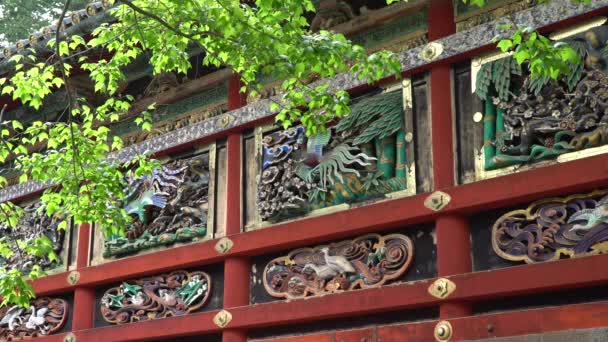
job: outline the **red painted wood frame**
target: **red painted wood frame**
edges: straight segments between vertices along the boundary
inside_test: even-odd
[[[241,133],[245,126],[227,132],[227,202],[226,233],[235,244],[225,255],[214,251],[215,240],[183,246],[95,266],[88,266],[91,233],[88,225],[80,226],[76,267],[81,277],[76,285],[68,285],[66,273],[53,275],[33,283],[38,295],[51,295],[75,291],[73,331],[77,341],[165,340],[172,337],[222,332],[223,342],[246,342],[248,329],[259,328],[428,307],[439,307],[440,319],[449,320],[454,327],[455,340],[524,334],[608,325],[608,303],[604,302],[472,316],[470,303],[491,298],[503,298],[608,284],[608,255],[566,260],[472,273],[468,216],[481,211],[518,204],[526,204],[537,199],[608,186],[608,156],[599,156],[464,185],[455,185],[454,135],[452,87],[450,63],[467,59],[472,52],[416,70],[430,72],[430,102],[432,129],[433,172],[435,188],[451,195],[453,201],[438,213],[422,205],[428,194],[382,202],[346,211],[279,224],[267,229],[241,233],[242,203],[241,192],[242,148]],[[249,257],[344,238],[375,231],[433,222],[436,228],[438,276],[449,278],[457,284],[457,290],[447,300],[440,300],[428,294],[432,279],[381,288],[356,291],[306,300],[284,301],[254,305],[249,304]],[[161,320],[94,329],[93,311],[98,309],[94,294],[95,287],[179,268],[194,267],[224,262],[224,308],[232,313],[234,319],[222,330],[211,321],[217,310]],[[431,341],[436,320],[425,322],[281,339],[286,342],[321,341],[360,341],[362,337],[381,338],[383,342],[412,340]],[[452,0],[431,0],[429,7],[429,36],[431,40],[455,33]],[[240,83],[236,77],[229,81],[229,110],[245,105],[244,97],[239,93]],[[39,339],[46,341],[62,341],[66,333]],[[608,13],[606,8],[595,13]],[[578,271],[564,272],[564,268]]]

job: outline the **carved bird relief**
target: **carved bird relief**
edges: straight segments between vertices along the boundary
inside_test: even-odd
[[[570,231],[588,231],[604,223],[608,223],[608,195],[599,201],[597,207],[593,209],[584,209],[575,213],[569,218],[568,223],[571,223],[579,221],[586,221],[585,224],[574,224]]]

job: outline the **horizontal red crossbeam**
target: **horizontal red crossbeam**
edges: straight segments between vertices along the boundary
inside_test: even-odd
[[[539,309],[516,311],[461,318],[450,320],[454,334],[452,340],[456,341],[486,338],[524,335],[568,330],[597,328],[605,326],[608,321],[608,301],[603,302],[571,305]],[[426,322],[393,325],[370,328],[341,331],[265,340],[269,342],[303,342],[364,341],[434,341],[433,332],[438,321],[424,321]]]
[[[456,284],[456,291],[446,300],[437,299],[428,293],[428,289],[435,279],[431,279],[371,289],[354,291],[303,300],[283,301],[238,307],[229,310],[232,315],[232,320],[229,324],[230,329],[277,326],[336,318],[366,315],[377,313],[433,306],[450,301],[472,301],[490,298],[505,298],[517,295],[544,293],[554,290],[596,285],[608,283],[608,254],[590,257],[565,260],[457,275],[448,277]],[[77,332],[79,340],[90,341],[136,340],[145,338],[158,339],[170,336],[180,336],[213,333],[220,330],[212,321],[217,311],[213,311],[166,319],[111,327],[96,328]],[[576,272],[564,272],[564,270],[576,270]],[[523,325],[517,325],[519,330]]]
[[[223,256],[214,250],[215,240],[183,246],[155,253],[132,257],[96,266],[80,269],[80,278],[78,286],[95,286],[181,268],[185,268],[220,262],[228,257],[240,255],[253,256],[347,237],[377,231],[386,228],[396,228],[432,221],[439,215],[451,212],[465,215],[517,204],[525,205],[532,201],[549,196],[561,196],[576,192],[583,192],[608,185],[608,155],[603,155],[545,167],[529,171],[469,184],[443,189],[452,199],[448,206],[438,213],[425,207],[423,202],[429,194],[421,194],[407,198],[386,201],[331,214],[283,223],[264,229],[236,234],[230,236],[235,246]],[[67,273],[61,273],[33,282],[37,295],[45,295],[67,291],[71,289],[67,281]],[[576,176],[585,174],[585,178]]]

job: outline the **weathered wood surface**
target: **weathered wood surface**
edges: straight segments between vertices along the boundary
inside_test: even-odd
[[[465,183],[475,179],[475,154],[483,147],[483,122],[474,122],[473,115],[477,112],[483,113],[482,102],[476,95],[471,93],[471,74],[469,65],[463,65],[454,69],[454,88],[455,94],[457,141],[457,151],[458,159],[457,166],[459,183]]]

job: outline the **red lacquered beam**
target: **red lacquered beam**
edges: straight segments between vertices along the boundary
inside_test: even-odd
[[[590,257],[571,259],[483,272],[471,273],[447,277],[456,284],[456,291],[446,300],[440,300],[428,294],[427,290],[435,279],[426,280],[372,289],[354,291],[303,300],[284,301],[230,308],[232,319],[227,328],[231,329],[258,328],[316,321],[335,318],[348,317],[433,306],[452,301],[458,302],[479,300],[490,298],[502,298],[560,290],[608,283],[608,270],[605,266],[608,261],[608,254]],[[76,333],[87,338],[85,341],[111,341],[117,338],[121,340],[156,339],[172,336],[178,336],[213,333],[220,329],[211,321],[217,311],[209,312],[149,322],[84,330]],[[541,325],[529,327],[533,322],[524,322],[519,326],[528,327],[525,331],[520,329],[511,333],[531,333],[533,327],[539,327],[548,331],[557,329],[557,319],[545,318]],[[450,320],[456,322],[463,322],[462,327],[472,323],[469,319],[480,319],[476,317]],[[606,309],[597,313],[598,317],[594,322],[598,322],[602,317],[604,326]],[[505,323],[503,327],[497,323],[495,333],[510,325]],[[572,325],[582,324],[573,318]],[[475,327],[469,333],[480,333]],[[527,321],[519,313],[518,320]],[[489,314],[489,319],[498,316]],[[567,273],[563,270],[577,270]]]
[[[551,196],[561,196],[608,186],[608,154],[579,160],[446,189],[442,190],[451,195],[452,199],[449,205],[438,213],[426,208],[423,203],[428,194],[421,194],[408,198],[386,201],[323,216],[313,217],[280,224],[270,228],[236,234],[230,237],[234,243],[234,247],[223,256],[213,249],[217,239],[169,249],[164,251],[132,257],[101,265],[88,267],[79,270],[80,276],[79,286],[106,284],[130,278],[159,273],[172,269],[193,267],[218,262],[235,255],[252,256],[309,245],[376,231],[386,228],[397,228],[432,221],[440,214],[451,213],[465,215],[519,204],[526,205],[535,200]],[[66,282],[67,272],[34,281],[35,289],[41,294],[50,294],[64,291],[69,288]]]
[[[592,286],[608,283],[608,254],[585,257],[505,268],[497,270],[478,272],[447,277],[457,284],[457,289],[448,299],[475,300],[540,293],[551,291],[570,289],[586,286]]]
[[[435,279],[365,290],[355,291],[305,300],[296,300],[289,302],[280,302],[256,305],[239,308],[233,312],[233,325],[237,326],[254,327],[280,325],[351,316],[432,306],[437,304],[451,302],[462,302],[493,298],[502,298],[589,286],[608,283],[608,254],[590,257],[564,260],[539,264],[527,265],[483,272],[478,272],[445,277],[456,283],[456,291],[446,300],[438,300],[426,291]]]
[[[454,336],[452,340],[456,341],[486,338],[524,335],[580,329],[591,329],[605,326],[608,321],[608,301],[602,302],[570,305],[538,309],[514,311],[461,318],[449,320],[453,328]],[[325,342],[339,341],[342,337],[347,341],[361,341],[361,338],[365,338],[369,341],[434,341],[433,332],[438,321],[424,321],[426,322],[400,324],[371,328],[359,329],[263,340],[270,342]]]
[[[211,311],[209,312],[197,313],[189,315],[128,324],[103,327],[79,331],[75,332],[76,337],[76,341],[97,342],[126,341],[156,340],[167,341],[174,338],[205,333],[214,333],[220,331],[220,328],[213,323],[213,318],[219,311]]]
[[[69,333],[59,333],[61,334],[50,335],[48,336],[38,337],[34,339],[33,340],[37,342],[65,342],[64,339],[67,335]]]

